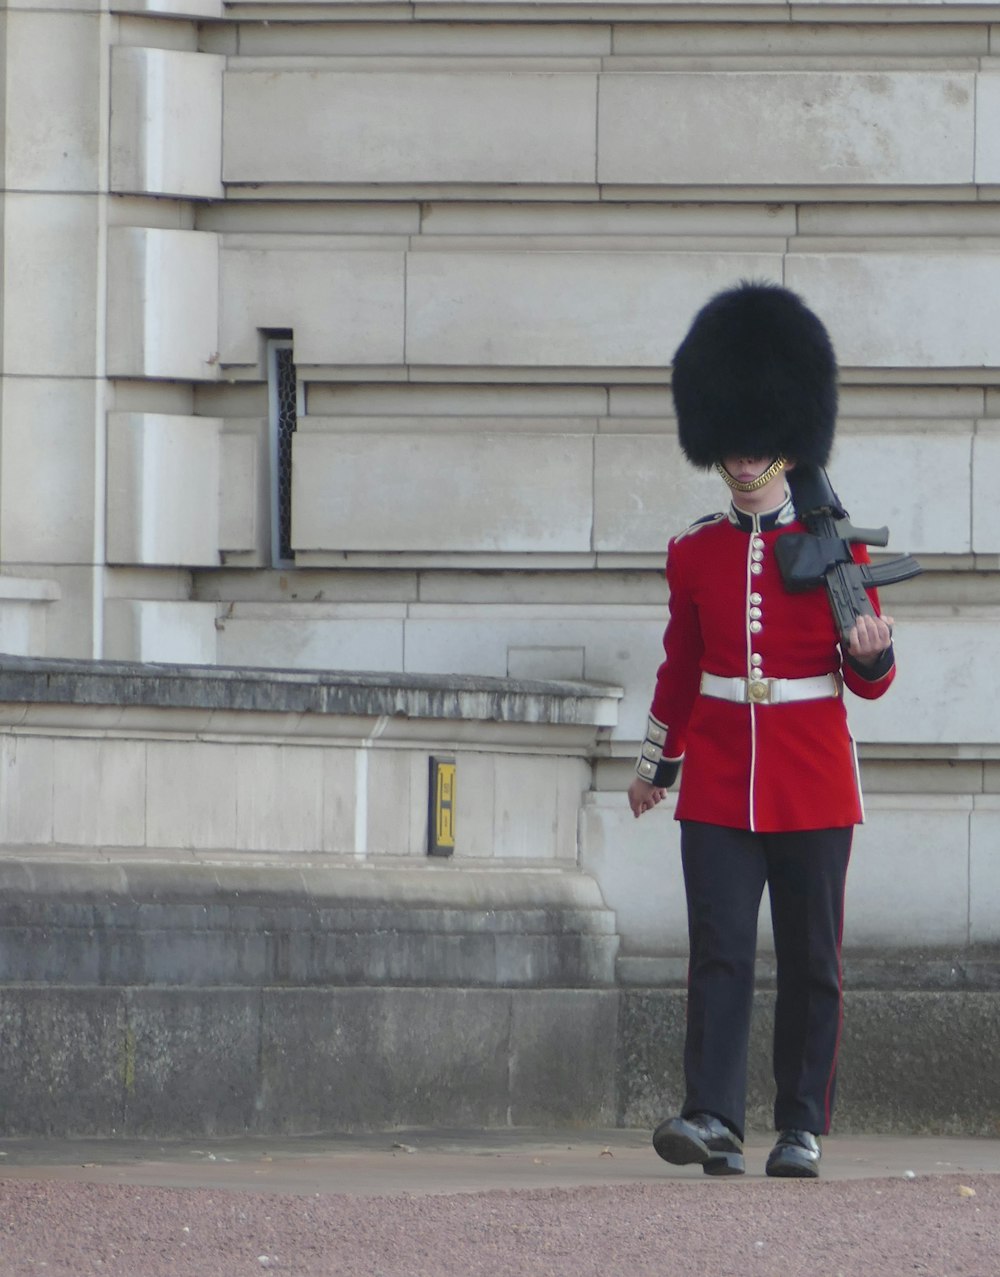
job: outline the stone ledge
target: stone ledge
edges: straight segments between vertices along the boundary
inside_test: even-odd
[[[982,945],[959,949],[912,951],[891,949],[879,954],[843,952],[843,977],[845,991],[920,992],[1000,991],[1000,950],[996,946]],[[687,978],[687,954],[653,956],[621,954],[616,965],[618,983],[625,988],[684,989]],[[774,989],[776,972],[774,957],[763,955],[756,962],[756,982],[759,989]]]
[[[26,859],[0,862],[0,983],[144,987],[340,987],[366,985],[489,988],[587,988],[612,986],[619,942],[613,913],[606,908],[594,880],[574,870],[482,870],[423,864],[422,870],[348,867],[129,863],[80,863]]]
[[[309,21],[387,21],[404,22],[481,20],[531,22],[604,21],[622,23],[691,20],[700,22],[837,23],[867,24],[884,22],[886,6],[850,0],[816,0],[812,3],[787,3],[782,0],[621,0],[493,0],[419,0],[413,4],[395,0],[320,0],[310,7]],[[940,0],[936,3],[902,3],[891,7],[909,22],[920,24],[965,21],[987,22],[995,5],[991,0]],[[301,7],[301,0],[229,0],[224,9],[229,21],[289,21],[289,11]],[[168,0],[159,0],[163,9]]]
[[[0,575],[0,603],[19,603],[50,602],[58,600],[61,596],[60,586],[55,580],[14,576],[5,573]]]
[[[617,722],[617,703],[623,694],[622,688],[581,682],[539,681],[456,675],[249,669],[232,667],[44,659],[0,656],[0,703],[182,708],[356,716],[399,716],[410,718],[611,726]]]

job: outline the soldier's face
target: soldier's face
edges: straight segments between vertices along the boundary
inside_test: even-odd
[[[753,513],[774,509],[782,503],[785,493],[784,471],[779,471],[772,479],[755,491],[746,493],[734,491],[730,494],[738,509]],[[739,483],[751,483],[762,475],[775,462],[773,457],[762,457],[730,455],[723,458],[722,464],[729,475]],[[785,461],[784,470],[792,469],[794,463]]]
[[[762,457],[729,455],[723,458],[723,465],[731,477],[742,483],[749,483],[759,477],[774,461],[774,457]]]

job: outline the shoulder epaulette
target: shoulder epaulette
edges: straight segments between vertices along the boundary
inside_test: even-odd
[[[687,537],[707,527],[712,526],[727,518],[727,516],[723,511],[718,513],[707,515],[697,520],[683,531],[673,538],[675,542]]]

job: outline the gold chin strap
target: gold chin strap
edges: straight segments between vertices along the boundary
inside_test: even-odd
[[[782,471],[786,463],[786,459],[779,455],[766,470],[754,480],[745,483],[737,480],[729,473],[721,462],[716,463],[716,469],[725,482],[732,490],[742,493],[749,493],[757,491],[762,488]]]

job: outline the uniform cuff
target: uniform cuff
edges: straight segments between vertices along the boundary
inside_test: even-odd
[[[665,757],[663,752],[667,737],[667,726],[651,715],[648,719],[646,736],[642,744],[635,768],[636,773],[644,780],[658,787],[666,788],[673,784],[677,776],[681,761],[681,757],[673,758]]]
[[[867,666],[859,662],[849,654],[846,658],[850,666],[859,676],[867,681],[875,682],[884,677],[894,666],[894,652],[891,643],[888,648],[884,650],[873,664]]]

